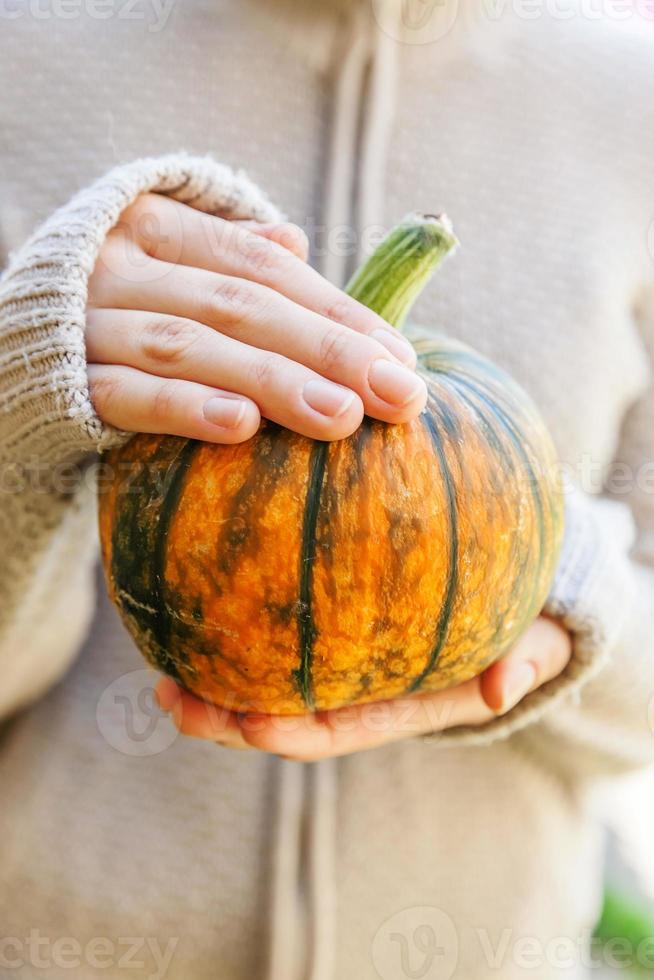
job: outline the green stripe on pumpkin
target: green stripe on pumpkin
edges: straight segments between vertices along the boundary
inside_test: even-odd
[[[538,567],[540,572],[546,556],[546,533],[543,501],[541,497],[539,482],[528,453],[525,448],[527,442],[526,435],[518,430],[515,424],[489,392],[484,392],[482,384],[475,384],[450,372],[449,381],[455,385],[460,384],[475,395],[491,411],[507,434],[528,475],[531,494],[536,512],[538,532]],[[538,583],[538,575],[535,579],[535,589]]]
[[[188,470],[201,443],[194,440],[170,439],[162,441],[153,457],[144,462],[136,476],[130,476],[120,494],[120,504],[116,509],[116,522],[112,537],[112,571],[118,601],[133,629],[148,637],[148,652],[163,671],[180,680],[180,656],[172,653],[170,646],[171,621],[164,593],[166,541],[169,527],[181,495]]]
[[[546,563],[550,557],[546,524],[546,509],[552,520],[553,541],[558,533],[558,523],[555,509],[547,505],[541,494],[541,486],[526,448],[529,444],[527,433],[520,430],[515,422],[499,403],[492,390],[487,387],[481,379],[472,380],[455,371],[442,372],[448,384],[458,391],[460,397],[470,404],[470,399],[466,399],[465,392],[477,399],[498,423],[507,436],[528,477],[530,493],[533,501],[536,519],[538,541],[536,551],[536,562],[538,573],[533,578],[533,587],[522,608],[523,612],[520,628],[524,628],[540,609],[540,579]],[[481,407],[477,405],[478,418],[483,418],[490,427],[490,422]],[[516,575],[515,588],[517,590],[522,586],[522,575]],[[505,452],[502,457],[508,462],[508,458]]]
[[[315,703],[312,674],[313,649],[317,632],[312,613],[312,595],[313,571],[316,555],[316,532],[322,491],[329,448],[329,443],[316,441],[312,449],[309,465],[309,479],[303,521],[300,554],[298,620],[300,643],[300,666],[292,674],[305,704],[309,710],[313,710]]]
[[[452,614],[458,581],[458,520],[455,487],[444,452],[441,437],[436,427],[434,418],[426,411],[421,417],[423,423],[428,432],[442,474],[447,500],[448,538],[449,544],[447,585],[438,618],[435,635],[435,641],[424,669],[409,685],[406,693],[413,693],[418,690],[435,668],[442,650],[445,644]]]

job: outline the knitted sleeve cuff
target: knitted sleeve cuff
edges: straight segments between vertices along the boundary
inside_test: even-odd
[[[564,544],[556,575],[543,611],[569,629],[573,642],[571,659],[561,674],[528,695],[507,713],[480,727],[463,726],[423,737],[444,745],[461,744],[485,744],[508,736],[539,720],[564,699],[575,698],[584,686],[605,664],[632,612],[633,602],[629,553],[635,539],[635,526],[628,508],[610,501],[591,497],[570,486],[566,488]]]
[[[11,258],[0,282],[0,458],[13,464],[46,466],[65,463],[125,441],[130,435],[102,423],[93,409],[88,390],[84,336],[88,281],[104,239],[125,209],[143,192],[161,192],[205,212],[235,219],[281,220],[281,213],[245,175],[206,157],[195,157],[180,153],[159,158],[141,159],[116,168],[76,195],[70,202],[56,211]]]

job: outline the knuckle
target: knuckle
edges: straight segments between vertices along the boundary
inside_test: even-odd
[[[109,232],[100,250],[91,279],[91,293],[114,289],[117,283],[134,281],[135,275],[141,269],[146,258],[146,253],[129,226],[123,225],[118,225]]]
[[[291,222],[285,222],[279,228],[279,235],[278,240],[280,244],[287,248],[292,245],[299,245],[306,251],[308,251],[309,245],[308,235],[301,226]]]
[[[331,372],[341,367],[346,363],[348,343],[349,338],[347,330],[340,326],[335,326],[327,329],[320,342],[319,353],[319,358],[322,368]]]
[[[142,351],[148,359],[159,364],[170,365],[178,365],[186,360],[190,351],[199,340],[200,332],[197,326],[190,321],[183,318],[173,318],[171,319],[156,319],[151,321],[144,327],[141,339]]]
[[[94,371],[90,384],[90,396],[96,410],[100,415],[111,412],[112,408],[120,399],[122,386],[118,375],[112,372],[108,372]]]
[[[282,261],[282,249],[274,243],[260,235],[250,233],[245,240],[244,251],[244,258],[247,269],[258,278],[263,277],[267,274],[278,269]]]
[[[142,222],[159,213],[162,201],[161,195],[150,193],[145,193],[138,196],[123,212],[121,216],[121,222],[136,229],[140,226]]]
[[[326,318],[342,324],[347,321],[348,316],[352,314],[353,305],[351,300],[343,294],[342,298],[336,299],[330,302],[323,308],[322,313]]]
[[[180,401],[181,387],[181,383],[175,379],[162,383],[154,396],[152,406],[152,413],[154,421],[158,423],[163,423],[175,414]]]
[[[146,193],[141,195],[123,212],[118,226],[130,239],[136,243],[149,255],[155,255],[159,244],[165,239],[161,232],[164,209],[170,202],[161,195],[153,193]]]
[[[93,277],[105,276],[120,267],[123,263],[130,246],[135,247],[128,228],[118,225],[109,231],[100,249]]]
[[[254,358],[250,370],[251,381],[255,389],[270,387],[276,373],[279,363],[278,357],[271,353],[264,353],[260,356]]]
[[[572,652],[572,640],[568,631],[556,622],[544,617],[539,617],[532,626],[533,638],[531,649],[530,662],[536,671],[539,681],[547,675],[560,672],[569,660]]]
[[[227,277],[222,280],[210,294],[208,302],[208,313],[212,322],[217,320],[233,329],[243,326],[248,322],[261,319],[268,305],[262,291],[254,284],[238,278]]]
[[[108,232],[101,246],[98,254],[100,259],[119,250],[122,252],[124,245],[125,227],[119,223]]]
[[[558,666],[565,665],[569,660],[572,653],[572,641],[569,633],[559,629],[554,640],[554,659]]]
[[[209,296],[209,308],[222,316],[241,318],[253,304],[253,292],[250,285],[244,280],[230,277],[221,278]]]

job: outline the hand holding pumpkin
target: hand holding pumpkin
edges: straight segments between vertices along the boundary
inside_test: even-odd
[[[161,678],[155,691],[162,710],[170,711],[181,734],[217,742],[231,748],[253,748],[302,761],[314,761],[322,758],[346,755],[410,737],[460,726],[479,726],[511,709],[527,694],[559,675],[570,660],[571,644],[569,634],[553,620],[540,616],[526,631],[507,655],[489,667],[480,675],[450,689],[403,698],[285,718],[276,716],[239,714],[218,708],[189,694],[168,677]]]
[[[430,335],[414,341],[429,400],[419,417],[391,427],[366,417],[351,438],[311,440],[284,427],[267,424],[242,446],[215,446],[196,438],[142,435],[107,455],[107,480],[99,497],[100,536],[110,595],[147,659],[174,680],[162,687],[162,705],[172,698],[185,732],[218,728],[237,741],[306,758],[357,750],[400,736],[484,722],[560,670],[570,651],[558,628],[541,619],[525,633],[544,603],[554,573],[562,535],[562,498],[553,444],[529,396],[502,370],[456,340]],[[413,213],[392,230],[347,286],[347,293],[399,329],[422,286],[457,242],[447,218]],[[264,320],[243,327],[284,346],[310,344],[311,331],[300,329],[286,341],[272,298]],[[356,341],[370,342],[350,329],[345,338],[356,365]],[[368,381],[381,357],[362,357]],[[195,296],[187,283],[178,292],[182,302]],[[386,360],[397,380],[408,369]],[[287,410],[296,402],[293,387],[285,392]],[[166,268],[163,277],[174,284],[176,272]],[[161,300],[161,285],[147,302]],[[189,305],[174,315],[189,316]],[[370,415],[366,391],[361,402]]]
[[[140,197],[123,215],[120,223],[106,238],[89,285],[86,342],[91,397],[101,420],[128,431],[178,435],[214,443],[239,443],[251,437],[259,427],[261,415],[305,436],[325,440],[341,439],[358,429],[364,414],[392,423],[415,419],[426,402],[426,386],[414,371],[416,357],[411,345],[376,314],[334,286],[306,264],[307,238],[298,226],[229,222],[154,193]]]

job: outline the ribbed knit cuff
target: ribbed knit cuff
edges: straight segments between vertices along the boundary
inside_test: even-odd
[[[572,638],[572,655],[567,667],[560,675],[529,694],[507,713],[480,727],[463,726],[423,737],[442,746],[466,744],[482,745],[508,736],[539,720],[564,699],[574,698],[585,684],[594,677],[606,662],[632,612],[631,578],[628,554],[635,539],[635,526],[627,507],[603,499],[593,498],[568,485],[565,497],[565,533],[561,557],[552,587],[543,611],[566,627]]]
[[[210,159],[180,153],[160,158],[142,159],[115,168],[55,212],[12,257],[0,281],[0,461],[27,466],[48,466],[80,459],[84,454],[118,445],[130,435],[103,424],[94,411],[88,390],[84,336],[88,280],[105,237],[125,209],[143,192],[160,192],[208,213],[235,219],[280,220],[282,215],[246,176]]]

